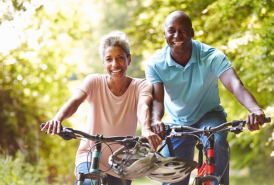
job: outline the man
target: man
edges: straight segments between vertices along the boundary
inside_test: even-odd
[[[245,88],[226,57],[221,51],[192,39],[194,35],[191,19],[185,12],[179,11],[175,11],[166,17],[164,28],[164,37],[168,45],[153,55],[146,66],[146,76],[148,80],[152,82],[154,90],[153,95],[154,99],[152,108],[151,125],[153,131],[163,138],[164,134],[161,120],[164,114],[164,104],[168,113],[166,124],[175,125],[184,125],[202,128],[205,126],[216,126],[226,121],[226,114],[223,108],[220,104],[220,100],[218,88],[218,78],[222,83],[250,113],[246,118],[248,129],[252,131],[259,130],[259,125],[264,124],[264,113],[251,93]],[[229,185],[228,153],[227,132],[215,135],[215,160],[216,164],[215,171],[215,175],[224,177],[225,185]],[[194,147],[196,143],[196,138],[192,136],[188,136],[180,140],[176,139],[172,139],[175,155],[184,159],[193,160],[194,151]],[[189,176],[181,182],[174,184],[187,185],[189,180]],[[170,156],[167,147],[163,151],[163,156]],[[202,137],[203,144],[206,145],[206,138]]]

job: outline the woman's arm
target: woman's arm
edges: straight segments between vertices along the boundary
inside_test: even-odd
[[[259,130],[259,124],[263,126],[264,122],[265,115],[262,109],[261,109],[253,95],[246,89],[238,76],[233,68],[231,68],[224,72],[220,77],[220,79],[223,84],[226,88],[228,90],[237,98],[238,102],[239,102],[250,112],[247,116],[246,120],[248,129],[252,131],[257,130]]]
[[[73,95],[63,106],[58,112],[54,118],[46,123],[46,124],[42,129],[41,131],[44,131],[47,127],[48,129],[48,135],[52,130],[52,135],[55,135],[55,133],[60,133],[61,128],[62,124],[61,126],[62,121],[68,118],[74,114],[77,110],[81,103],[85,100],[87,96],[85,92],[79,89],[77,89]]]

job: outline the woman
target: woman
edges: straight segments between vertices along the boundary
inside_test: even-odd
[[[60,132],[61,122],[75,113],[80,104],[87,99],[89,106],[86,125],[86,131],[90,134],[101,134],[105,136],[125,135],[135,135],[138,121],[141,125],[142,129],[142,136],[147,138],[154,151],[161,142],[160,138],[150,130],[150,116],[149,107],[152,100],[152,85],[144,79],[132,78],[126,75],[127,69],[131,62],[131,57],[129,44],[125,34],[120,31],[113,31],[103,37],[100,44],[99,51],[105,69],[108,73],[103,75],[97,74],[92,74],[87,76],[71,98],[69,99],[52,120],[48,121],[42,131],[47,128],[52,131],[52,135]],[[87,173],[87,157],[89,149],[94,143],[90,141],[81,141],[76,157],[77,174],[81,172]],[[116,174],[109,170],[107,176],[108,180],[108,184],[114,185],[122,185],[122,181]],[[109,169],[108,164],[108,158],[111,154],[110,150],[102,152],[100,168],[105,171]],[[122,146],[117,145],[112,146],[113,152]],[[127,180],[127,184],[131,184],[131,180]],[[87,179],[83,184],[87,183]]]

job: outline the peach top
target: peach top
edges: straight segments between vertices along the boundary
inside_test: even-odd
[[[144,79],[133,78],[131,83],[126,91],[123,95],[119,96],[115,96],[110,90],[107,84],[107,74],[99,75],[101,74],[91,74],[86,77],[79,88],[87,94],[88,108],[86,125],[86,129],[84,131],[90,134],[95,135],[97,134],[105,136],[120,136],[135,135],[138,121],[137,116],[137,109],[138,101],[140,96],[152,96],[152,87],[151,83]],[[91,161],[90,148],[89,146],[93,146],[95,142],[87,140],[81,141],[76,156],[76,166],[84,162]],[[102,154],[100,164],[100,169],[104,171],[110,170],[105,173],[118,177],[111,169],[109,170],[108,159],[111,154],[110,148],[106,147]],[[114,151],[123,146],[117,144],[115,145],[110,145],[111,149]],[[105,144],[102,144],[102,150],[105,146]],[[89,156],[87,156],[89,152]]]

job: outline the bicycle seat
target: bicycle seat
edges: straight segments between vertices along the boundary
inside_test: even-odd
[[[175,183],[180,181],[187,177],[190,173],[193,170],[198,167],[198,163],[194,161],[188,160],[184,160],[180,158],[176,157],[164,157],[159,153],[155,153],[155,155],[157,159],[156,165],[159,167],[151,173],[148,177],[154,180],[156,180],[165,183]]]

